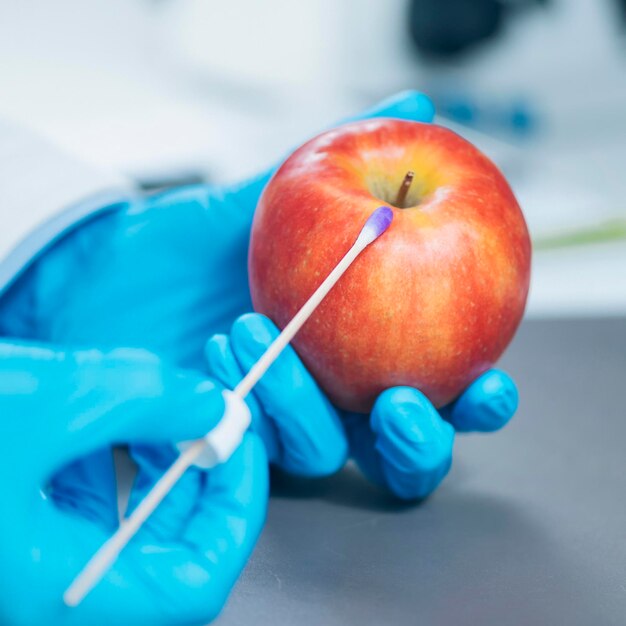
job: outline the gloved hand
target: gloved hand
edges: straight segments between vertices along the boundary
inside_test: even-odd
[[[268,487],[267,462],[263,445],[255,435],[249,433],[229,462],[207,473],[191,468],[118,558],[113,568],[77,609],[62,604],[63,591],[118,524],[117,503],[112,465],[99,466],[100,480],[98,491],[88,491],[89,481],[82,482],[78,493],[59,482],[58,470],[89,452],[120,442],[166,443],[199,437],[211,429],[223,413],[222,387],[199,375],[169,367],[148,352],[134,350],[59,352],[33,345],[0,343],[0,491],[4,501],[0,523],[0,622],[4,624],[141,624],[205,623],[217,614],[252,550],[265,517]],[[153,467],[140,467],[129,505],[141,498],[153,479]],[[174,455],[172,445],[160,447]]]
[[[167,192],[135,204],[117,207],[81,225],[61,239],[37,260],[0,300],[0,335],[33,339],[59,344],[99,346],[105,349],[122,346],[146,348],[178,366],[206,370],[203,349],[206,340],[214,334],[227,332],[236,317],[252,309],[248,286],[247,254],[251,222],[260,193],[273,172],[274,167],[253,180],[230,187],[198,186]],[[428,122],[435,113],[429,98],[414,92],[404,92],[353,118],[391,117]],[[94,492],[107,488],[107,475],[100,484],[98,468],[107,464],[107,455],[98,455],[88,464],[81,462],[63,475],[65,488],[75,493]],[[310,457],[308,473],[322,474],[337,468],[345,455],[345,450],[334,452],[327,458]],[[151,463],[149,448],[134,449],[133,456],[145,464]],[[304,458],[312,451],[293,449],[288,454]],[[155,471],[161,465],[155,451]],[[291,444],[300,446],[301,440],[293,438]]]
[[[303,475],[323,475],[340,469],[349,453],[367,477],[404,499],[424,498],[438,486],[450,468],[455,432],[491,432],[504,426],[517,410],[518,394],[513,382],[504,372],[492,370],[482,375],[453,403],[438,411],[420,391],[409,387],[398,387],[386,390],[378,398],[370,416],[339,411],[330,404],[302,363],[290,345],[279,357],[246,399],[252,411],[252,427],[264,440],[270,460],[288,471]],[[278,335],[278,330],[270,320],[260,314],[246,314],[235,320],[229,335],[215,335],[206,345],[210,373],[228,387],[235,385]]]

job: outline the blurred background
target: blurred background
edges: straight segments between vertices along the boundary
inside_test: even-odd
[[[504,170],[525,212],[535,244],[534,270],[528,314],[532,316],[626,315],[626,0],[263,0],[100,0],[0,1],[0,115],[25,123],[92,162],[127,173],[147,188],[196,180],[232,181],[253,173],[285,155],[286,151],[329,124],[401,89],[426,91],[437,104],[438,122],[456,130],[483,149]]]

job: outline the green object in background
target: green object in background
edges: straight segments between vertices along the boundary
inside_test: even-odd
[[[592,227],[568,232],[556,235],[534,238],[533,241],[533,246],[535,250],[550,250],[562,248],[620,240],[626,239],[626,219],[612,219]]]

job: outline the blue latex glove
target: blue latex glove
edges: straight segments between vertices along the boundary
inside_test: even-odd
[[[64,587],[116,524],[115,483],[110,447],[112,441],[145,437],[145,444],[132,446],[139,469],[131,506],[149,489],[173,458],[172,447],[153,442],[203,434],[216,414],[209,410],[202,427],[184,426],[199,423],[195,407],[183,401],[175,374],[167,374],[168,385],[154,387],[154,376],[164,383],[165,365],[137,363],[132,354],[69,353],[62,357],[44,350],[14,351],[4,345],[0,377],[0,426],[3,430],[0,480],[9,511],[2,518],[3,582],[0,603],[8,621],[63,623],[133,622],[192,621],[208,619],[216,612],[249,552],[263,516],[266,467],[255,439],[250,436],[230,464],[204,477],[193,469],[121,561],[116,569],[77,612],[66,613],[57,604]],[[214,333],[227,331],[235,318],[251,308],[247,277],[247,248],[252,217],[260,194],[273,169],[251,181],[231,187],[200,186],[166,193],[135,204],[122,204],[78,226],[40,256],[0,299],[0,336],[79,346],[96,346],[105,351],[117,346],[135,346],[149,349],[172,366],[204,369],[203,343]],[[290,449],[272,457],[285,467],[308,474],[325,474],[343,463],[347,444],[340,438],[337,446],[311,448],[305,427],[301,435],[288,423],[282,440]],[[355,118],[382,116],[428,121],[434,113],[430,101],[418,93],[404,93]],[[46,433],[33,444],[34,460],[15,457],[16,444],[37,433]],[[255,427],[271,447],[273,422],[256,420]],[[136,399],[135,385],[146,376],[152,391]],[[319,425],[318,437],[341,428],[337,422]],[[38,491],[61,465],[50,483],[49,499],[42,499]],[[82,424],[85,405],[98,408],[86,413],[90,421]],[[105,448],[66,465],[69,460],[99,448]],[[25,476],[21,482],[11,481],[10,473]],[[114,578],[123,587],[111,595]],[[153,549],[165,541],[166,551]],[[191,510],[198,497],[202,505]]]
[[[54,473],[75,459],[104,446],[131,441],[162,443],[199,437],[213,427],[223,412],[222,388],[197,374],[168,367],[152,354],[135,350],[60,352],[32,345],[0,343],[0,490],[4,502],[0,523],[0,622],[4,624],[142,624],[205,623],[218,613],[249,555],[264,521],[268,491],[267,462],[263,445],[255,435],[249,433],[229,462],[207,473],[191,468],[119,557],[112,569],[77,609],[64,607],[61,597],[68,584],[117,525],[117,501],[114,489],[89,493],[82,487],[79,501],[69,489],[59,487]],[[152,480],[141,472],[133,489],[133,501],[141,497]]]
[[[168,192],[136,204],[118,207],[81,225],[51,248],[23,275],[0,301],[0,334],[63,344],[98,346],[105,348],[131,346],[149,349],[178,366],[206,370],[203,349],[206,340],[214,334],[228,332],[233,321],[252,307],[248,288],[247,255],[251,221],[261,192],[275,167],[253,180],[230,187],[198,186]],[[390,117],[430,122],[434,112],[429,98],[414,92],[404,92],[353,118]],[[102,454],[90,464],[81,464],[62,476],[67,490],[76,493],[109,489],[112,473],[108,456]],[[306,442],[292,436],[288,454],[302,459],[302,473],[323,474],[340,467],[345,457],[347,444],[338,449],[326,446],[307,460],[310,448]],[[164,460],[145,447],[133,450],[134,458],[145,467],[161,468]],[[297,472],[296,464],[274,455],[276,463]],[[255,427],[262,431],[275,427],[258,421]],[[320,435],[335,425],[320,428]]]
[[[439,412],[420,391],[409,387],[398,387],[386,390],[378,398],[370,416],[337,411],[327,400],[290,345],[272,366],[247,398],[257,430],[264,439],[270,459],[289,471],[305,475],[316,475],[333,472],[342,466],[348,451],[367,477],[404,499],[424,498],[437,487],[450,469],[455,431],[462,432],[474,431],[489,432],[499,429],[510,420],[517,408],[518,394],[514,383],[504,372],[492,370],[479,377],[456,401]],[[227,387],[233,386],[261,355],[278,334],[278,330],[270,320],[260,314],[246,314],[234,322],[229,336],[218,334],[208,342],[206,350],[211,373]]]

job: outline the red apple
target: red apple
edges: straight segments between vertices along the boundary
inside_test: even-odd
[[[289,157],[268,184],[260,200],[253,223],[249,260],[250,286],[254,307],[283,328],[352,244],[366,219],[381,203],[393,207],[394,219],[390,229],[361,254],[292,342],[310,372],[337,406],[362,413],[370,410],[378,394],[391,386],[409,385],[420,389],[437,407],[447,404],[478,376],[493,366],[512,338],[523,314],[529,285],[531,247],[525,221],[511,189],[497,167],[475,147],[451,131],[435,125],[387,119],[353,123],[325,133],[305,144]],[[398,191],[408,171],[415,173],[405,201],[397,207]]]

